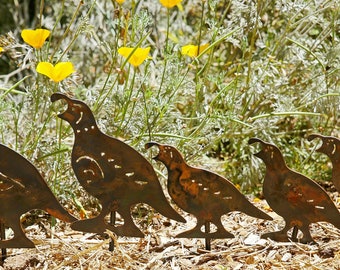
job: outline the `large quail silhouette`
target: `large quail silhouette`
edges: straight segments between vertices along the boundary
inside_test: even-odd
[[[77,219],[71,215],[62,207],[53,194],[45,181],[34,165],[21,155],[8,147],[0,144],[0,222],[13,230],[14,234],[13,238],[6,240],[2,239],[0,242],[0,248],[29,248],[34,247],[34,243],[27,238],[21,226],[20,217],[27,212],[34,209],[40,209],[65,222],[73,222]]]
[[[71,163],[77,179],[87,192],[97,198],[101,204],[102,208],[100,213],[97,217],[85,220],[81,220],[72,224],[71,227],[76,230],[103,234],[107,228],[121,236],[126,236],[143,237],[144,235],[134,223],[130,212],[130,208],[139,203],[145,203],[151,206],[157,211],[166,217],[181,222],[186,222],[184,218],[177,213],[170,205],[166,199],[156,174],[152,166],[141,154],[125,143],[118,139],[109,136],[101,132],[98,127],[92,112],[88,106],[83,102],[79,100],[73,99],[61,93],[54,93],[51,97],[51,101],[63,100],[67,102],[67,110],[57,116],[62,119],[66,120],[74,130],[75,138],[72,153]],[[124,220],[124,224],[120,226],[114,226],[105,222],[105,216],[113,211],[118,212]]]
[[[262,150],[254,155],[262,159],[266,166],[266,172],[263,187],[263,193],[270,207],[278,214],[284,218],[285,222],[285,227],[280,231],[272,232],[262,235],[262,238],[271,238],[272,240],[285,242],[290,240],[303,243],[316,243],[309,232],[309,224],[323,221],[331,223],[336,227],[340,229],[340,214],[338,210],[327,193],[322,187],[312,180],[303,175],[288,168],[280,151],[275,145],[265,142],[257,138],[251,138],[248,144],[261,143]],[[303,234],[302,239],[297,239],[298,228]],[[292,237],[288,238],[287,232],[293,227]]]
[[[177,235],[177,237],[198,238],[207,238],[207,232],[202,232],[201,227],[211,222],[217,227],[216,231],[209,234],[209,238],[230,238],[234,236],[226,230],[221,222],[221,216],[232,211],[240,211],[257,218],[272,220],[270,216],[260,210],[248,201],[230,181],[217,174],[207,170],[193,167],[187,164],[179,151],[172,146],[160,144],[155,142],[150,142],[146,144],[146,149],[154,146],[158,146],[158,154],[153,159],[161,162],[166,166],[168,173],[167,187],[171,197],[178,206],[185,211],[194,215],[197,219],[197,225],[192,229]]]
[[[319,152],[326,154],[330,159],[332,163],[333,168],[332,171],[332,181],[335,187],[339,193],[340,195],[340,139],[333,137],[329,136],[325,136],[318,134],[312,134],[308,136],[308,140],[312,140],[316,138],[320,138],[322,141],[322,145],[316,150]]]

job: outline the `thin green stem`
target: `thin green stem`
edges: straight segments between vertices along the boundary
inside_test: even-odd
[[[52,29],[48,44],[47,45],[46,51],[49,52],[50,46],[51,45],[55,30],[61,19],[64,13],[65,1],[66,0],[62,0],[61,3],[61,8],[57,19],[54,25],[53,24],[53,29]],[[58,46],[50,56],[50,61],[54,60],[53,59],[54,54],[59,46]],[[61,43],[62,39],[61,41],[58,43]]]
[[[83,5],[83,1],[81,0],[80,0],[76,10],[73,14],[73,15],[70,22],[65,30],[63,35],[60,39],[58,43],[54,49],[50,57],[50,61],[52,61],[55,54],[59,49],[63,40],[64,40],[69,33],[70,31],[70,29],[76,18],[79,12],[82,5]],[[62,56],[61,57],[60,56],[58,60],[59,62]],[[74,40],[70,42],[73,43],[74,41]],[[63,54],[64,56],[66,49]],[[92,6],[93,8],[93,5]]]
[[[195,61],[196,67],[195,79],[194,80],[196,85],[195,88],[195,100],[194,109],[191,114],[192,119],[190,122],[189,127],[193,126],[192,125],[195,121],[193,117],[199,111],[201,95],[202,84],[199,81],[200,76],[198,76],[199,71],[198,67],[199,63],[199,61]],[[202,0],[202,9],[200,19],[200,24],[198,40],[197,56],[200,55],[200,49],[202,36],[202,32],[204,21],[205,1],[206,0]]]
[[[249,118],[249,121],[253,121],[258,119],[271,117],[276,116],[290,116],[294,115],[303,116],[321,116],[324,114],[318,113],[308,112],[292,111],[290,112],[275,112],[262,114]]]
[[[169,35],[170,21],[170,11],[171,10],[167,9],[167,25],[166,34],[165,47],[165,51],[167,54],[168,46]]]
[[[291,39],[287,37],[285,38],[298,46],[310,54],[315,58],[322,68],[322,69],[324,73],[326,69],[324,65],[317,55],[312,51],[301,43],[295,40]]]
[[[199,34],[198,39],[198,46],[197,55],[201,54],[200,53],[200,48],[202,35],[202,31],[204,22],[204,18],[205,2],[207,1],[203,0],[202,1],[202,8],[200,22]]]
[[[44,0],[40,0],[39,16],[39,27],[43,26],[42,25],[43,12],[44,8]]]
[[[129,91],[127,99],[125,99],[125,105],[123,109],[121,120],[119,128],[120,132],[123,128],[123,126],[125,119],[125,117],[132,100],[131,99],[134,87],[136,74],[136,68],[134,68],[133,75],[128,91]],[[125,126],[128,124],[126,123],[124,126]]]
[[[57,62],[61,61],[61,60],[64,56],[70,49],[76,40],[79,36],[81,32],[80,29],[83,26],[79,26],[78,29],[77,29],[75,34],[70,42],[66,48],[60,56],[57,61]],[[94,7],[94,3],[93,3],[90,8],[85,17],[88,17],[92,11],[93,7]],[[75,12],[79,12],[78,8],[79,9],[80,9],[80,5],[79,4],[77,11]]]
[[[8,94],[13,93],[25,95],[27,95],[28,94],[22,91],[15,90],[16,86],[17,87],[24,81],[28,78],[32,76],[28,75],[29,76],[26,76],[22,79],[9,88],[8,89],[6,88],[0,87],[0,90],[6,91],[0,95],[0,101],[5,98]]]
[[[98,111],[101,107],[105,101],[107,97],[111,94],[118,80],[118,76],[116,76],[113,82],[110,87],[106,93],[104,93],[105,91],[106,86],[109,81],[114,65],[112,64],[110,68],[110,70],[107,76],[104,84],[101,90],[101,92],[96,102],[93,107],[94,109],[94,111]],[[148,32],[145,36],[142,37],[128,56],[124,61],[120,68],[122,71],[128,62],[128,61],[137,49],[142,43],[149,35],[152,32]]]
[[[247,68],[246,87],[247,91],[250,87],[250,83],[252,75],[252,70],[253,56],[255,48],[255,43],[257,38],[258,24],[259,17],[260,13],[259,6],[261,6],[261,0],[258,0],[257,7],[257,11],[255,20],[255,24],[251,33],[251,37],[249,46]]]
[[[339,93],[330,93],[322,95],[315,99],[311,101],[296,108],[298,110],[304,108],[305,108],[310,105],[317,102],[319,100],[325,98],[335,97],[339,97],[340,95]]]
[[[165,76],[167,67],[167,63],[168,59],[167,60],[168,48],[169,33],[170,25],[170,11],[171,10],[167,9],[167,22],[166,37],[165,41],[164,56],[164,65],[161,80],[158,90],[156,99],[158,100],[163,86],[165,80]]]

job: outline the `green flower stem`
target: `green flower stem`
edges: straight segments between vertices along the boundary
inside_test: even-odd
[[[12,93],[24,95],[26,95],[28,94],[22,91],[15,90],[16,86],[17,87],[24,81],[28,78],[32,76],[29,75],[27,76],[26,76],[22,79],[9,88],[4,88],[0,87],[0,90],[5,91],[5,92],[0,95],[0,101],[5,98],[8,94]]]
[[[97,101],[94,105],[93,107],[93,111],[96,112],[100,109],[108,95],[112,92],[112,90],[116,84],[118,80],[118,76],[116,76],[111,86],[107,92],[106,93],[106,94],[104,93],[107,85],[108,84],[114,68],[113,60],[114,62],[114,56],[112,56],[112,62],[109,71],[107,75],[104,83],[102,88],[101,89],[99,96],[97,99]]]
[[[57,62],[60,62],[64,56],[70,49],[76,40],[79,36],[81,32],[81,29],[80,31],[81,25],[76,31],[74,37],[73,35],[72,39],[65,50],[63,52],[58,59]],[[74,12],[74,17],[72,17],[72,19],[67,30],[68,32],[70,27],[73,22],[76,15],[79,11],[80,8],[82,4],[80,2],[79,4],[75,13]],[[93,8],[94,4],[94,1],[89,10],[85,16],[86,17],[88,17],[90,14]],[[61,38],[63,39],[65,35],[64,33],[64,36]]]
[[[64,40],[69,33],[70,31],[70,29],[75,20],[76,19],[82,5],[83,5],[83,1],[79,1],[79,3],[75,12],[74,12],[69,24],[68,25],[63,35],[60,39],[57,45],[56,45],[54,50],[50,57],[50,61],[52,61],[55,54],[59,49],[63,40]],[[67,50],[68,50],[70,45],[68,47],[59,58],[58,61],[60,61],[60,60]],[[74,37],[72,41],[71,39],[71,44],[75,41],[73,40],[77,37]],[[93,3],[92,5],[89,12],[90,12],[93,6]],[[77,36],[76,34],[75,36]],[[63,2],[64,4],[64,1]]]
[[[159,98],[160,93],[164,83],[167,66],[167,55],[169,35],[170,23],[170,11],[171,10],[167,9],[167,22],[166,37],[165,41],[164,58],[164,66],[163,70],[160,84],[158,90],[156,99],[158,100]]]
[[[45,1],[44,0],[40,0],[39,15],[39,28],[41,28],[42,24],[43,13],[44,9],[44,5]]]
[[[147,105],[147,101],[145,95],[145,90],[146,92],[145,85],[145,81],[149,78],[146,76],[144,76],[143,80],[140,84],[140,86],[137,91],[135,98],[133,99],[133,103],[129,117],[124,126],[122,129],[123,130],[128,126],[133,116],[138,100],[138,96],[141,94],[142,96],[144,108],[145,124],[145,129],[147,129],[150,135],[151,131],[151,126],[148,121],[149,117]],[[151,136],[149,139],[151,140]],[[147,73],[147,71],[144,72]]]
[[[123,126],[126,114],[128,110],[129,106],[131,103],[131,99],[134,87],[136,74],[136,68],[134,68],[133,75],[128,91],[129,91],[127,99],[125,101],[125,105],[123,109],[121,120],[119,128],[119,130],[123,130]],[[126,123],[124,126],[125,126],[128,124]]]
[[[196,58],[194,62],[196,69],[194,81],[195,83],[195,99],[194,108],[191,112],[191,118],[189,125],[189,129],[194,125],[196,121],[194,119],[195,114],[200,111],[200,102],[201,96],[202,84],[200,80],[201,76],[197,76],[199,75],[199,71],[198,67],[199,63],[198,59]],[[202,36],[202,33],[204,21],[205,0],[202,0],[202,9],[200,19],[200,26],[199,30],[197,56],[200,55],[200,48]]]
[[[202,35],[202,31],[204,22],[204,18],[205,2],[207,1],[203,0],[202,1],[202,9],[200,21],[200,27],[199,31],[198,44],[198,48],[197,55],[201,54],[200,53],[200,48]]]
[[[294,115],[303,116],[321,116],[324,114],[318,113],[308,112],[292,111],[290,112],[276,112],[261,114],[260,115],[249,118],[249,121],[253,121],[258,119],[271,117],[276,116],[290,116]]]
[[[62,17],[63,17],[65,4],[65,0],[62,0],[61,3],[61,7],[60,12],[51,32],[51,36],[50,36],[47,48],[47,52],[49,51],[51,43],[52,43],[53,36],[54,32]],[[53,53],[50,56],[50,61],[54,60],[53,59],[53,57],[59,47],[62,40],[62,38],[59,43],[59,46],[55,48]]]
[[[321,99],[325,98],[336,97],[340,97],[340,93],[330,93],[322,95],[321,95],[315,99],[306,104],[304,104],[296,108],[297,110],[301,110],[299,109],[305,108],[310,105],[314,103],[315,103]]]
[[[168,104],[170,104],[173,98],[176,94],[180,88],[180,87],[187,76],[190,70],[190,69],[188,66],[187,68],[181,79],[177,85],[176,86],[174,90],[168,95],[167,96],[163,95],[162,98],[167,98],[166,102],[164,103],[167,105],[164,105],[159,109],[157,114],[156,114],[152,123],[149,123],[150,126],[156,126],[157,121],[158,121],[161,114],[163,114]]]
[[[104,84],[101,90],[101,92],[98,98],[96,103],[94,104],[93,109],[94,111],[98,111],[101,107],[106,99],[112,92],[118,80],[118,76],[116,76],[108,91],[105,94],[105,89],[108,83],[114,67],[113,63],[110,68],[110,70],[107,76]],[[141,38],[129,55],[125,60],[121,66],[120,68],[122,71],[130,58],[141,44],[147,38],[151,32],[148,32],[146,35]],[[114,60],[114,58],[111,59]]]

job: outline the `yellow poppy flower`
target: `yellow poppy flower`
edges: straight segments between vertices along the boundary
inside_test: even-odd
[[[181,51],[182,55],[186,55],[190,57],[196,57],[207,48],[209,47],[209,44],[203,44],[205,45],[200,45],[199,47],[195,45],[189,45],[183,46]]]
[[[0,52],[1,54],[4,50],[3,47],[0,47]]]
[[[140,65],[145,61],[148,56],[150,49],[150,47],[144,48],[138,48],[134,51],[132,55],[130,56],[131,52],[135,49],[134,48],[126,47],[122,47],[118,49],[118,53],[123,56],[123,57],[128,58],[129,56],[131,57],[128,60],[129,63],[136,67]]]
[[[124,0],[116,0],[117,3],[121,5],[122,4],[126,1]]]
[[[45,29],[38,29],[34,30],[30,29],[24,29],[23,31],[22,29],[21,35],[24,41],[31,46],[37,49],[41,48],[46,40],[49,36],[50,35],[50,31]]]
[[[175,6],[180,4],[182,0],[160,0],[160,2],[163,6],[167,8],[171,8]]]
[[[63,80],[75,71],[72,63],[70,62],[61,62],[57,63],[54,67],[51,63],[47,62],[39,62],[36,68],[37,72],[46,76],[53,80],[55,82],[59,82]]]

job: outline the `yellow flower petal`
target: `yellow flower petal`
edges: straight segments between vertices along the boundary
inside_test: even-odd
[[[199,46],[199,50],[198,54],[200,54],[211,45],[209,44],[204,44]]]
[[[133,53],[130,57],[130,54],[131,54],[134,49],[135,48],[126,47],[122,47],[118,49],[118,53],[124,57],[126,58],[131,57],[128,60],[129,63],[136,67],[142,64],[148,57],[149,51],[150,51],[150,47],[144,48],[137,48]]]
[[[198,46],[194,45],[189,45],[183,46],[181,51],[182,55],[186,55],[193,58],[198,56],[198,54],[201,54],[205,49],[209,47],[209,44],[206,44]],[[199,51],[198,50],[199,47]]]
[[[171,8],[181,3],[182,0],[160,0],[160,2],[163,6],[167,8]]]
[[[187,55],[191,57],[193,57],[197,56],[197,46],[193,45],[185,45],[187,46],[183,46],[181,51],[182,55]]]
[[[36,70],[37,72],[46,76],[50,78],[54,77],[53,76],[53,73],[54,67],[51,63],[47,62],[39,62],[36,68]]]
[[[46,40],[49,36],[50,35],[50,31],[45,29],[38,29],[34,30],[28,29],[24,29],[23,31],[22,29],[21,35],[24,41],[31,46],[37,49],[41,48]]]
[[[53,80],[55,82],[59,82],[63,80],[75,71],[72,63],[70,62],[61,62],[57,63],[54,67],[51,63],[47,62],[41,62],[37,64],[36,70],[37,72],[46,76]]]
[[[122,4],[126,1],[124,0],[116,0],[117,3],[121,5]]]
[[[3,47],[0,47],[0,52],[1,54],[4,50]]]
[[[64,79],[70,75],[75,71],[72,63],[70,62],[60,62],[56,64],[54,70],[54,79],[52,79],[56,82],[58,82]]]

